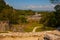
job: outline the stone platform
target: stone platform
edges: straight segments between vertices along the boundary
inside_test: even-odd
[[[14,32],[4,33],[0,33],[0,40],[46,40],[44,39],[48,40],[46,39],[53,40],[60,40],[60,31],[55,30],[53,31],[49,31],[37,32],[22,32],[24,33],[20,32]]]

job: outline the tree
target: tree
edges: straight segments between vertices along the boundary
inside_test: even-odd
[[[5,0],[0,0],[0,13],[2,9],[3,10],[6,5],[7,4],[3,1]]]
[[[54,6],[55,11],[54,13],[55,15],[56,21],[56,23],[57,21],[56,26],[60,26],[60,0],[53,0],[55,1],[49,0],[53,3],[51,4],[56,4],[55,8]]]
[[[42,14],[42,18],[40,19],[40,23],[44,25],[45,26],[49,26],[50,27],[55,26],[56,23],[55,14],[52,12],[48,13],[46,13]]]
[[[9,20],[9,23],[13,24],[18,23],[19,18],[19,14],[16,13],[18,12],[14,9],[12,9],[14,8],[8,5],[5,5],[7,4],[3,1],[5,0],[0,0],[0,20]]]
[[[4,0],[0,0],[1,5],[0,6],[1,11],[0,12],[0,21],[9,21],[9,26],[10,30],[12,26],[11,24],[18,24],[19,22],[18,23],[19,17],[21,15],[17,14],[16,8],[15,10],[14,8],[10,6],[5,4]]]
[[[60,0],[50,0],[51,3],[56,4],[60,4]]]
[[[27,20],[24,15],[20,15],[19,20],[20,18],[19,22],[22,23],[27,23]]]
[[[51,3],[57,6],[54,7],[55,11],[54,12],[46,14],[43,14],[41,19],[40,23],[44,24],[44,26],[55,27],[59,27],[60,25],[60,0],[50,0]]]

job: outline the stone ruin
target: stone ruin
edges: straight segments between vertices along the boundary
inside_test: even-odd
[[[20,25],[12,25],[11,30],[13,32],[24,32],[23,27]]]
[[[0,21],[0,32],[5,32],[9,30],[9,22],[7,21]]]
[[[15,32],[22,32],[23,30],[23,28],[22,27],[18,25],[17,27],[16,25],[14,26],[12,25],[10,29],[9,21],[0,21],[0,32],[6,32],[10,31]]]

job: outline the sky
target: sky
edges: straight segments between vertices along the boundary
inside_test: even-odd
[[[46,11],[50,11],[54,10],[54,6],[56,5],[51,4],[49,0],[5,0],[6,4],[8,4],[14,8],[16,9],[29,10],[29,9],[32,10],[40,10],[43,11],[41,10]]]

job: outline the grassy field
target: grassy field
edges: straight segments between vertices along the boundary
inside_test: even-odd
[[[39,24],[38,22],[31,22],[27,24],[25,24],[23,28],[25,32],[32,32],[35,27],[40,27],[36,29],[36,32],[44,31],[49,30],[54,30],[56,28],[48,27],[43,26],[43,24]]]

